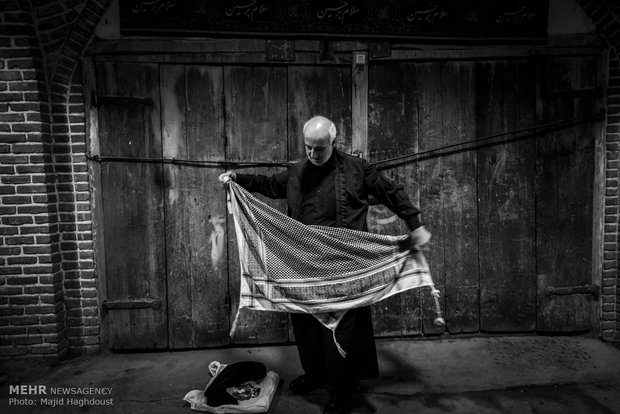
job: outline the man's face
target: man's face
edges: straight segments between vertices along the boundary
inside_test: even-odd
[[[328,133],[326,133],[319,131],[312,131],[304,136],[304,140],[305,150],[308,158],[311,163],[316,166],[321,166],[331,157],[333,150],[332,141]]]

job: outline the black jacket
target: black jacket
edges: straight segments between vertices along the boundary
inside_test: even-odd
[[[414,230],[421,225],[419,216],[420,212],[410,201],[402,186],[396,183],[381,173],[372,165],[363,159],[342,153],[334,149],[337,165],[335,188],[336,212],[336,226],[358,230],[367,231],[366,219],[371,198],[375,199],[386,206],[407,223],[410,230]],[[306,159],[293,165],[286,170],[271,176],[259,175],[237,174],[236,182],[250,192],[256,192],[273,199],[287,198],[287,214],[293,218],[298,218],[302,201],[301,192],[302,177],[309,161]]]

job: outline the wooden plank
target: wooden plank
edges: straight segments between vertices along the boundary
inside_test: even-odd
[[[185,202],[191,217],[188,226],[190,227],[188,243],[203,261],[191,261],[193,311],[195,326],[195,345],[200,346],[209,346],[229,343],[230,314],[229,279],[226,225],[227,216],[225,192],[216,178],[224,169],[189,169],[185,171],[187,179],[182,180],[192,189]],[[188,155],[193,159],[216,161],[225,159],[225,148],[223,94],[223,71],[221,67],[186,66],[186,82],[188,86],[186,93],[186,139]],[[197,192],[202,197],[196,197]]]
[[[102,171],[102,191],[104,195],[103,207],[105,228],[106,276],[107,299],[114,300],[142,298],[166,299],[164,247],[163,242],[163,213],[159,207],[162,201],[160,188],[153,183],[153,178],[157,173],[158,166],[145,164],[127,164],[104,164]],[[130,310],[109,311],[110,349],[127,349],[162,348],[167,346],[166,318],[166,307],[158,309]]]
[[[352,153],[364,157],[368,157],[368,118],[367,114],[368,110],[368,54],[365,52],[355,52],[352,67],[353,76],[352,85],[352,140],[351,149]]]
[[[417,183],[420,189],[420,204],[423,222],[432,235],[426,254],[436,288],[443,292],[445,285],[445,265],[444,261],[445,229],[445,220],[442,209],[443,161],[442,157],[420,161],[418,165],[418,174]],[[418,127],[419,151],[425,151],[442,147],[444,142],[442,119],[441,63],[437,62],[421,63],[416,65],[417,76],[416,81],[418,96],[419,120]],[[435,317],[435,305],[429,289],[421,289],[420,293],[421,301],[422,329],[424,334],[433,334],[443,331],[433,324]]]
[[[305,158],[302,129],[305,122],[315,115],[321,115],[330,119],[335,123],[337,130],[337,136],[336,141],[339,148],[346,152],[351,152],[352,144],[351,115],[351,67],[309,66],[289,67],[288,74],[289,91],[288,98],[288,154],[291,161]]]
[[[226,131],[227,145],[226,155],[228,161],[249,161],[282,162],[287,161],[286,150],[286,72],[286,68],[264,67],[235,66],[227,67],[225,72],[226,92]]]
[[[97,40],[91,47],[90,52],[96,54],[118,54],[122,53],[133,54],[148,52],[149,53],[201,53],[224,52],[264,52],[265,46],[265,40],[253,39],[211,39],[159,39],[155,40],[147,39],[124,39],[120,40]]]
[[[442,301],[447,327],[451,333],[475,332],[479,330],[477,201],[476,153],[471,151],[444,156],[442,160],[442,211],[444,228],[445,284]],[[475,62],[443,62],[441,68],[442,133],[444,146],[474,139],[476,130],[475,113],[475,95],[476,91]]]
[[[88,52],[99,55],[106,54],[130,54],[153,53],[203,53],[226,52],[230,53],[249,52],[261,53],[265,51],[265,43],[270,40],[248,38],[240,39],[226,39],[222,38],[214,39],[161,39],[153,40],[145,38],[141,39],[99,40],[95,41]],[[346,40],[342,41],[330,40],[331,49],[337,52],[349,52],[368,49],[368,42],[363,42]],[[296,51],[307,52],[320,52],[321,40],[304,40],[292,40]]]
[[[369,161],[376,161],[408,152],[413,152],[417,147],[417,125],[418,117],[416,97],[416,76],[415,65],[411,63],[392,64],[374,63],[368,66],[368,147]],[[419,291],[410,291],[380,302],[372,307],[375,336],[386,336],[420,335],[420,310]],[[386,207],[380,205],[369,208],[368,220],[369,232],[395,235],[406,234],[408,230],[406,225]],[[407,187],[412,201],[419,206],[419,186],[414,182],[417,168],[415,164],[409,164],[384,172],[389,176]]]
[[[535,329],[536,291],[534,252],[535,235],[534,218],[534,149],[532,139],[478,149],[479,238],[481,330],[489,332],[503,332],[530,331]],[[504,61],[490,62],[484,61],[477,64],[476,73],[477,95],[477,136],[482,137],[532,126],[535,109],[534,93],[535,83],[531,64],[526,61]]]
[[[538,273],[548,274],[551,278],[549,284],[555,286],[569,286],[591,283],[592,200],[594,165],[593,167],[593,151],[594,137],[591,123],[554,132],[542,136],[537,141],[537,171],[536,182],[538,231],[537,236],[537,253]],[[578,87],[577,67],[587,63],[575,58],[557,58],[548,60],[545,66],[545,88],[572,90]],[[595,103],[593,99],[568,99],[553,99],[543,103],[542,112],[539,116],[541,122],[551,122],[590,114]]]
[[[158,81],[159,83],[158,65],[154,64],[114,63],[109,63],[99,68],[116,68],[115,79],[104,80],[100,82],[116,87],[117,91],[109,91],[99,88],[98,92],[103,95],[110,95],[137,98],[150,98],[154,104],[149,106],[141,105],[105,105],[100,118],[100,125],[105,132],[105,139],[100,142],[101,155],[106,156],[161,157],[161,148]],[[107,132],[118,127],[122,125],[123,132],[113,134]]]
[[[378,63],[373,61],[369,68],[368,115],[368,160],[373,161],[378,161],[409,153],[413,153],[417,150],[418,140],[417,135],[418,109],[416,97],[415,63]]]
[[[496,47],[482,47],[478,48],[465,46],[461,47],[453,47],[439,48],[435,47],[421,48],[418,46],[393,44],[391,49],[392,53],[389,57],[378,57],[372,60],[381,61],[409,61],[452,60],[497,59],[528,58],[533,55],[596,55],[600,53],[600,48],[587,46],[581,47],[559,47],[521,46],[517,45],[510,47],[503,45]]]
[[[158,299],[165,303],[160,309],[111,310],[108,315],[110,345],[111,349],[152,348],[167,347],[166,312],[165,300],[166,296],[163,220],[161,179],[162,175],[161,166],[150,164],[115,163],[102,165],[103,216],[105,229],[106,278],[107,300],[142,299]],[[100,92],[133,97],[150,97],[156,104],[138,109],[111,107],[100,108],[101,144],[102,153],[123,155],[161,157],[158,76],[158,65],[138,65],[110,64],[98,67],[100,78],[98,84]]]
[[[536,219],[538,224],[536,249],[538,266],[537,273],[546,275],[546,284],[554,287],[586,285],[592,283],[592,229],[594,170],[594,123],[588,123],[543,135],[537,141],[537,164],[536,187],[537,202]],[[547,58],[539,69],[541,80],[541,95],[550,90],[566,92],[565,98],[548,99],[539,104],[539,122],[549,122],[580,117],[591,114],[596,106],[595,97],[571,97],[572,92],[587,89],[593,90],[596,86],[596,60],[581,57]],[[584,331],[590,328],[590,313],[583,313],[584,303],[591,301],[591,297],[574,296],[570,298],[545,298],[539,311],[539,330],[552,331]]]
[[[152,53],[128,54],[109,54],[95,55],[96,60],[132,62],[157,63],[175,63],[198,64],[223,63],[234,65],[241,65],[248,64],[263,65],[267,62],[264,51],[259,53],[242,52],[236,53],[224,52],[202,53]],[[351,65],[351,52],[341,52],[333,54],[334,59],[327,61],[321,58],[319,53],[313,52],[311,53],[295,53],[295,61],[287,62],[280,62],[279,66],[285,67],[292,64],[297,65],[314,65],[334,67]],[[276,65],[276,62],[269,62],[270,65]]]
[[[225,158],[229,161],[287,161],[287,131],[286,104],[287,100],[286,69],[279,67],[256,67],[234,66],[224,68],[225,113],[227,145]],[[231,342],[237,344],[251,344],[284,342],[288,340],[288,317],[287,313],[271,312],[261,312],[244,309],[239,316],[236,333]],[[240,272],[235,236],[229,238],[228,246],[229,258],[229,289],[231,293],[231,318],[235,317],[238,305]],[[284,212],[286,208],[285,200],[265,200],[270,205]],[[268,169],[247,169],[239,172],[272,174],[277,171]],[[228,235],[234,235],[233,219],[228,219]]]
[[[101,163],[89,162],[88,167],[88,173],[91,178],[90,194],[90,206],[92,213],[92,231],[94,247],[95,276],[98,280],[97,298],[99,303],[103,303],[107,296],[105,256],[105,225],[103,211],[101,207],[103,203]],[[84,81],[83,91],[85,111],[85,116],[87,120],[86,131],[88,153],[95,155],[100,153],[99,114],[97,109],[92,105],[92,97],[98,93],[97,78],[97,66],[92,58],[85,58],[82,67],[82,73]],[[109,349],[108,316],[101,313],[100,340],[102,349]],[[104,79],[112,77],[101,73]]]
[[[225,226],[226,222],[225,193],[217,181],[217,175],[222,172],[215,169],[184,166],[166,165],[166,249],[169,311],[168,316],[169,348],[193,348],[228,344],[229,312],[227,301],[228,287],[228,274]],[[162,112],[162,132],[164,157],[198,160],[224,160],[222,95],[223,87],[222,67],[203,67],[176,65],[162,65],[161,74]]]
[[[591,326],[593,294],[588,294],[578,293],[562,295],[549,294],[549,283],[555,278],[550,275],[546,274],[537,274],[538,299],[537,320],[537,331],[546,333],[581,332],[589,331]],[[551,286],[552,289],[558,290],[562,288],[555,288]]]

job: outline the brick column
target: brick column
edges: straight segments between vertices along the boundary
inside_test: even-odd
[[[620,7],[613,2],[602,0],[578,0],[584,11],[590,17],[597,28],[597,32],[605,39],[611,49],[609,64],[609,74],[607,92],[607,111],[605,140],[606,144],[605,163],[606,161],[604,251],[602,287],[601,331],[602,339],[613,341],[620,341],[620,293],[617,288],[619,279],[618,264],[620,257],[620,248],[618,244],[618,235],[620,215],[619,206],[618,180],[620,169],[619,155],[620,145],[620,61],[619,57],[620,47]]]
[[[0,273],[0,355],[46,355],[61,356],[66,352],[64,295],[62,285],[61,258],[58,245],[58,232],[57,197],[54,186],[56,180],[52,163],[52,139],[45,65],[34,23],[30,2],[7,1],[1,3],[0,43],[3,48],[0,54],[0,116],[1,125],[0,146],[0,189],[2,205],[0,212],[0,250],[2,254]]]
[[[604,259],[603,266],[601,324],[601,336],[607,340],[620,340],[620,319],[617,314],[619,297],[617,293],[618,273],[618,257],[620,253],[618,246],[619,201],[618,192],[619,160],[619,152],[620,138],[618,122],[620,115],[620,63],[617,56],[611,56],[610,61],[607,103],[607,122],[605,139],[606,143],[606,171],[605,199]]]
[[[23,0],[0,1],[0,199],[0,356],[27,356],[43,355],[59,358],[69,352],[94,353],[99,351],[99,320],[93,254],[90,197],[86,159],[86,144],[80,61],[97,24],[110,0],[88,0],[68,2],[61,0],[42,2]]]

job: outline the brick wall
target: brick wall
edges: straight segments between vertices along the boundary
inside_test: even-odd
[[[597,32],[605,39],[611,50],[609,62],[609,72],[607,92],[606,149],[605,221],[604,236],[604,255],[602,285],[601,334],[604,340],[620,341],[620,293],[617,288],[619,280],[618,265],[620,258],[620,251],[618,243],[618,233],[620,220],[618,183],[620,167],[619,152],[620,146],[620,5],[608,0],[580,0],[579,2],[586,14],[590,17],[597,28]]]
[[[107,6],[108,1],[68,0],[62,1],[7,0],[0,2],[0,318],[0,356],[31,355],[61,357],[68,352],[90,353],[99,351],[99,325],[94,274],[89,185],[85,155],[86,149],[84,117],[79,63],[99,18]]]

